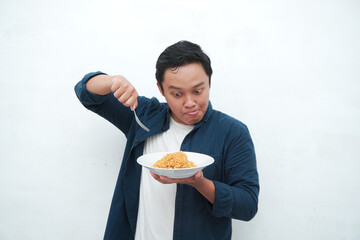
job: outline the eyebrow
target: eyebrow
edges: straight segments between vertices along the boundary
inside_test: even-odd
[[[169,86],[169,89],[181,90],[183,88],[174,86]],[[197,88],[205,84],[206,83],[202,82],[192,87],[193,88]]]

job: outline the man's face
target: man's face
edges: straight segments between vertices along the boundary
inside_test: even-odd
[[[162,92],[160,85],[158,84],[159,89],[161,93],[165,98],[171,110],[171,113],[174,120],[180,123],[191,125],[195,124],[201,121],[206,112],[209,101],[209,93],[210,87],[209,82],[209,78],[200,63],[191,63],[174,69],[170,68],[165,71],[162,85],[164,90]]]

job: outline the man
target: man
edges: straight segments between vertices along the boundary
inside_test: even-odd
[[[119,175],[112,202],[104,239],[108,240],[129,239],[185,239],[231,239],[231,218],[250,221],[257,213],[259,186],[254,147],[247,127],[239,121],[219,111],[214,110],[209,100],[212,70],[210,60],[198,45],[187,41],[181,41],[166,48],[159,57],[156,66],[156,76],[158,89],[165,98],[167,103],[161,103],[155,98],[140,97],[133,85],[122,75],[110,76],[98,71],[87,74],[75,87],[76,94],[83,105],[111,122],[125,134],[127,142]],[[139,165],[135,160],[141,155],[153,152],[175,152],[179,150],[197,152],[212,156],[216,162],[191,177],[182,179],[172,179],[154,174]],[[132,110],[135,110],[141,121],[151,130],[148,132],[142,129],[136,122]]]

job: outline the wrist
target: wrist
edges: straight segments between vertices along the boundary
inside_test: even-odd
[[[215,184],[211,180],[206,178],[202,175],[200,179],[199,180],[195,182],[194,187],[199,192],[211,203],[213,204],[214,203],[215,195]]]
[[[202,175],[199,177],[197,179],[195,175],[195,177],[196,181],[194,182],[193,187],[197,189],[199,192],[202,189],[204,189],[209,185],[213,182],[212,181],[206,178]]]

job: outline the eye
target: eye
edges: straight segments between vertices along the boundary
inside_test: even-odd
[[[202,88],[200,89],[195,90],[195,94],[199,94],[204,90]]]
[[[181,95],[181,93],[179,92],[175,92],[171,94],[175,97],[180,97]]]

